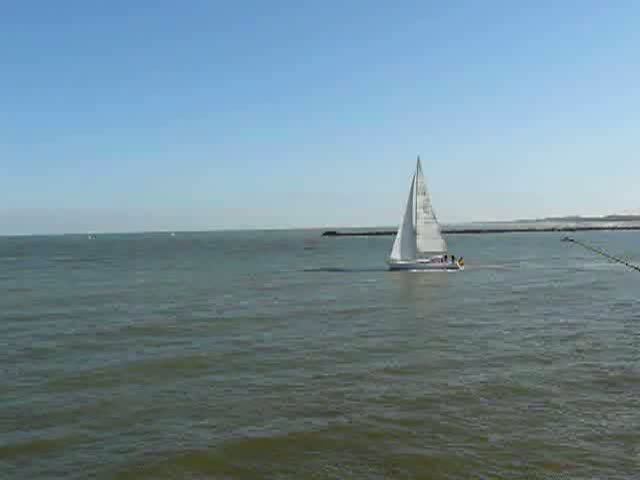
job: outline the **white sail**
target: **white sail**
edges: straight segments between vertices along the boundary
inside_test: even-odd
[[[390,259],[394,261],[412,259],[416,257],[416,235],[414,227],[415,186],[416,180],[416,173],[412,179],[411,186],[404,214],[398,229],[390,255]]]
[[[433,209],[423,173],[419,156],[413,176],[405,210],[393,244],[388,263],[390,270],[429,271],[457,271],[465,269],[462,259],[456,261],[453,256],[446,258],[447,245],[441,233],[440,227]]]
[[[418,256],[425,257],[442,254],[447,252],[447,246],[442,234],[433,209],[423,174],[419,156],[418,156],[415,178],[416,213],[415,218],[416,248]]]

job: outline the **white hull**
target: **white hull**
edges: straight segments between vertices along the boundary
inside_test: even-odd
[[[388,260],[389,270],[422,271],[457,271],[462,270],[465,268],[457,262],[454,263],[450,262],[443,262],[438,260],[424,259],[426,260],[419,259],[414,260],[400,261]]]

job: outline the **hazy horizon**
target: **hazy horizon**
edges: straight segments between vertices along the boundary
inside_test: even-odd
[[[25,236],[70,235],[79,235],[98,234],[102,235],[121,234],[166,233],[186,233],[228,231],[247,231],[292,230],[371,229],[397,229],[397,223],[377,224],[371,224],[333,224],[298,226],[266,226],[254,226],[248,225],[232,228],[228,227],[204,226],[193,225],[185,228],[172,228],[166,225],[160,224],[155,228],[137,229],[134,225],[126,229],[117,229],[81,228],[65,230],[59,229],[46,232],[37,230],[29,231],[5,232],[0,231],[0,236],[4,237]],[[439,221],[444,226],[449,226],[453,227],[474,224],[478,225],[495,223],[516,224],[530,222],[560,221],[574,217],[587,218],[604,217],[612,215],[629,216],[638,216],[640,213],[634,212],[605,214],[601,216],[597,215],[567,215],[547,217],[493,220],[474,220],[454,222]],[[115,224],[119,225],[123,223],[122,219],[113,216],[112,220],[116,220]],[[128,220],[140,219],[136,216],[130,216]],[[2,214],[0,211],[0,219]]]

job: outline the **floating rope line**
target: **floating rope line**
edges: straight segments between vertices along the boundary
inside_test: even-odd
[[[586,244],[578,240],[574,239],[570,237],[565,237],[561,240],[565,242],[570,242],[581,246],[586,249],[596,253],[605,257],[617,263],[619,263],[639,272],[640,272],[640,267],[627,262],[624,260],[617,257],[611,255],[599,249]]]

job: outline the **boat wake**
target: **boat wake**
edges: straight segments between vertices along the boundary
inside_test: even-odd
[[[355,273],[378,272],[385,272],[388,270],[385,268],[377,267],[367,268],[342,268],[327,267],[323,268],[308,268],[303,270],[304,272],[313,273],[317,273],[321,272],[328,273]]]

